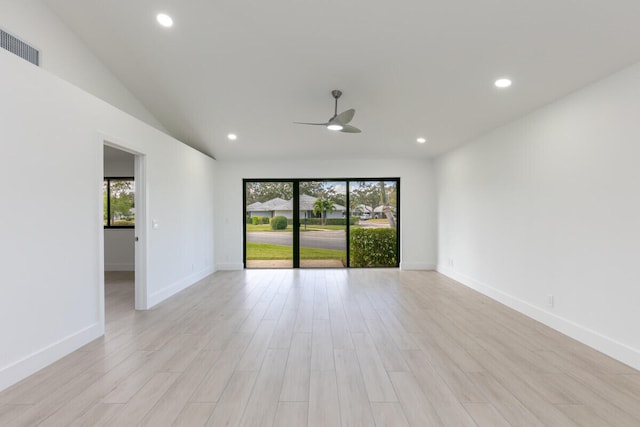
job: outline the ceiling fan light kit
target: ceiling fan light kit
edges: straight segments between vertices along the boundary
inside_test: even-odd
[[[337,109],[338,100],[342,94],[341,90],[334,89],[331,93],[335,101],[334,115],[325,123],[294,122],[294,124],[324,126],[328,129],[334,131],[338,131],[346,133],[360,133],[361,130],[348,124],[353,118],[355,114],[355,109],[350,109],[338,114]]]

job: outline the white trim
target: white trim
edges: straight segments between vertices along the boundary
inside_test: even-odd
[[[1,391],[42,369],[103,335],[101,326],[98,322],[79,331],[27,356],[20,360],[0,369],[0,391]]]
[[[216,271],[234,271],[243,270],[244,268],[244,264],[242,263],[225,263],[221,264],[216,264]]]
[[[460,283],[485,295],[517,311],[554,329],[619,361],[640,370],[640,350],[619,342],[600,333],[543,309],[518,298],[503,292],[491,286],[442,265],[438,265],[437,271],[455,280]]]
[[[161,290],[150,295],[148,308],[152,308],[154,306],[187,288],[191,286],[215,272],[214,267],[208,267],[200,271],[186,277],[173,284],[168,286]]]
[[[146,156],[140,153],[136,153],[134,160],[135,203],[136,209],[136,217],[134,233],[134,243],[135,297],[135,310],[147,310],[150,306],[147,288],[147,276],[148,266],[147,262],[148,244],[147,233],[149,221],[148,218],[148,188],[146,170]]]
[[[435,270],[436,268],[437,267],[433,264],[419,263],[411,263],[401,262],[400,265],[400,269],[403,270]]]
[[[105,269],[104,260],[104,248],[105,244],[104,233],[104,200],[103,196],[104,174],[104,138],[102,134],[98,133],[98,145],[96,161],[96,193],[98,205],[96,215],[96,227],[98,231],[97,271],[96,272],[97,276],[98,292],[97,310],[98,314],[98,325],[100,336],[105,334],[105,290],[104,273]]]

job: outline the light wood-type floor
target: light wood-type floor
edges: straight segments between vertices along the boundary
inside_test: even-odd
[[[640,426],[640,373],[494,302],[437,273],[390,270],[255,270],[217,273],[147,312],[133,312],[132,278],[121,273],[108,275],[106,335],[0,394],[0,425],[5,426],[169,426],[237,425],[254,426],[542,426]]]

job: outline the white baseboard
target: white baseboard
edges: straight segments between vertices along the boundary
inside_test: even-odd
[[[104,271],[135,271],[135,264],[127,263],[105,263],[104,267]]]
[[[432,264],[420,263],[411,263],[401,262],[400,265],[400,269],[403,270],[435,270],[436,266]]]
[[[522,300],[447,267],[438,264],[437,271],[455,280],[460,283],[485,295],[511,308],[560,332],[611,357],[636,369],[640,370],[640,350],[601,334],[595,331]]]
[[[214,273],[217,270],[212,266],[190,275],[173,284],[168,286],[161,290],[156,292],[148,297],[147,306],[149,309],[194,284],[206,277]]]
[[[0,391],[5,389],[42,369],[90,342],[98,338],[103,335],[100,325],[96,323],[85,328],[48,346],[29,355],[18,361],[0,369]]]
[[[216,266],[216,270],[219,271],[232,271],[243,270],[244,268],[244,264],[242,263],[228,263],[224,264],[217,264]]]

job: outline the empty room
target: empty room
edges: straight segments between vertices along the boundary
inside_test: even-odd
[[[505,0],[272,2],[0,0],[0,194],[0,426],[640,426],[640,269],[640,167],[640,3],[631,0],[510,2]]]

